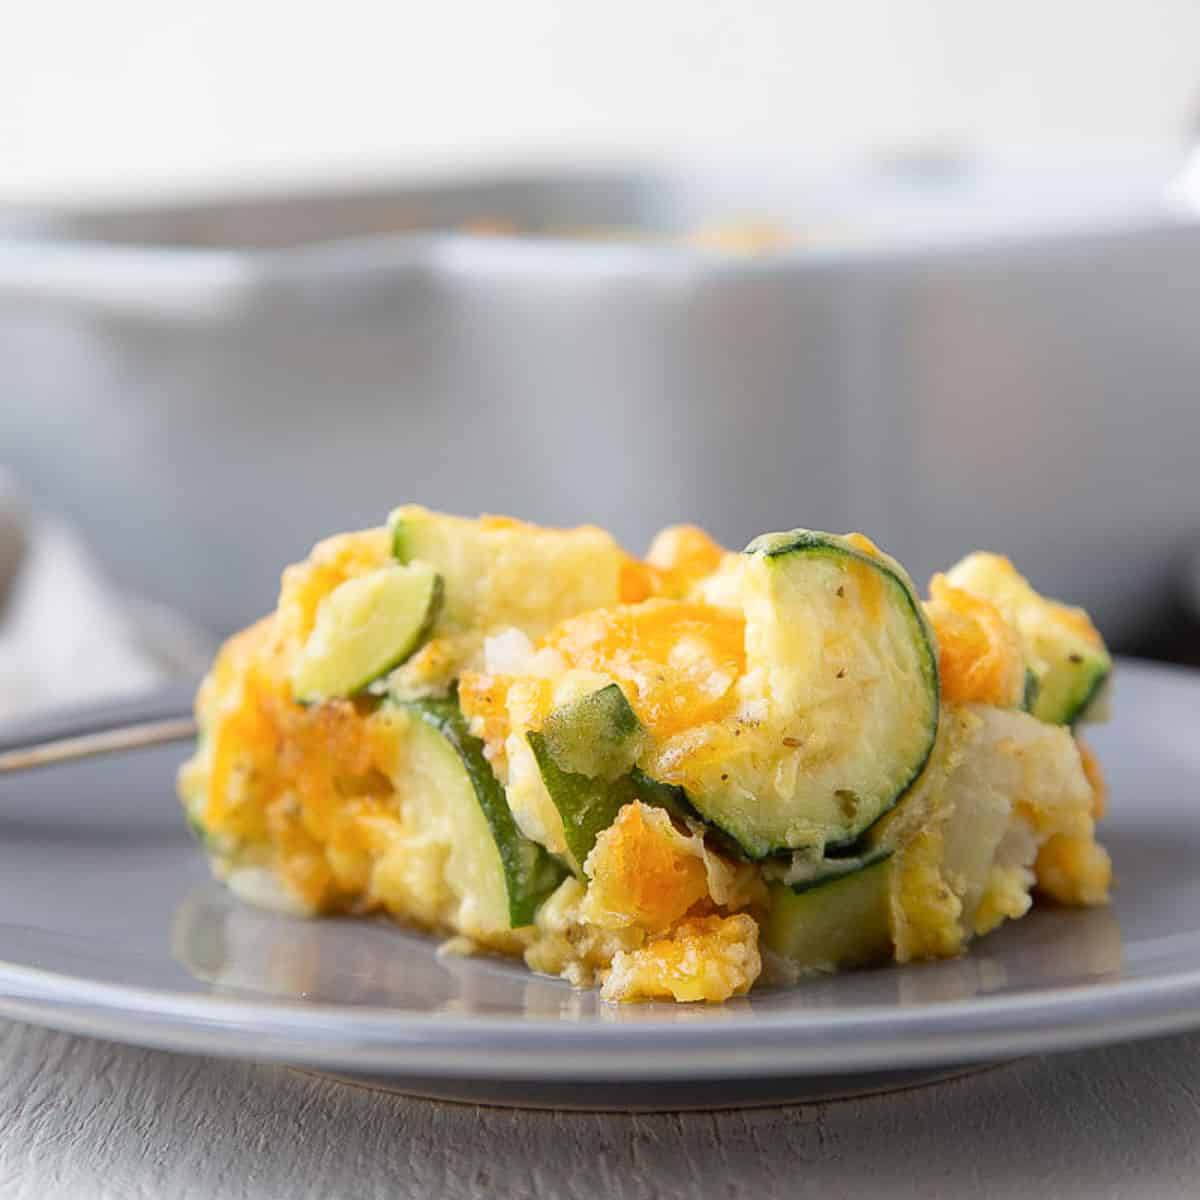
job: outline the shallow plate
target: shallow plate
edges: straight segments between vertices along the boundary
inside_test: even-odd
[[[288,1062],[453,1098],[593,1107],[747,1103],[858,1091],[923,1080],[970,1063],[1150,1035],[1200,1024],[1200,673],[1124,662],[1119,670],[1115,724],[1088,732],[1109,774],[1113,797],[1103,836],[1115,859],[1118,885],[1112,908],[1088,911],[1044,909],[980,942],[969,957],[953,962],[863,971],[766,991],[716,1007],[649,1005],[616,1007],[503,960],[438,957],[434,940],[376,921],[299,920],[242,906],[211,881],[199,851],[186,832],[173,793],[173,773],[186,747],[164,747],[0,780],[0,1013],[73,1031],[152,1046]]]

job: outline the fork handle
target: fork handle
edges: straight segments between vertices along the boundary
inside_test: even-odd
[[[41,741],[0,753],[0,775],[95,757],[102,755],[193,739],[197,729],[195,720],[189,716],[136,722],[90,733]]]

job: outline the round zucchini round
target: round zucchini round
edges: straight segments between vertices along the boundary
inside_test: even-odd
[[[921,773],[934,744],[939,720],[939,685],[934,637],[906,572],[864,538],[798,530],[759,537],[746,548],[741,589],[747,624],[747,678],[761,693],[757,703],[744,703],[737,718],[695,762],[683,764],[681,783],[700,815],[727,832],[755,859],[796,849],[823,851],[849,846],[902,797]]]

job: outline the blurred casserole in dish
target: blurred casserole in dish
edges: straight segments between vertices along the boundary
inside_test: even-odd
[[[1040,597],[1004,557],[976,552],[933,581],[923,603],[904,569],[865,537],[800,530],[763,535],[731,554],[694,526],[666,528],[639,561],[600,528],[546,529],[503,517],[456,518],[412,506],[395,510],[387,527],[329,538],[284,573],[277,611],[227,642],[197,697],[200,742],[179,776],[183,806],[218,875],[245,899],[303,913],[382,913],[450,937],[449,949],[521,955],[530,968],[601,988],[606,999],[722,1000],[750,989],[768,964],[775,976],[959,955],[972,939],[1028,912],[1035,891],[1067,904],[1103,904],[1110,882],[1110,860],[1093,835],[1105,798],[1100,769],[1074,730],[1103,714],[1112,661],[1086,613]]]

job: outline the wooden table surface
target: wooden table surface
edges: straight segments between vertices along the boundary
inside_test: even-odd
[[[948,1083],[882,1096],[807,1106],[700,1114],[619,1115],[516,1111],[418,1100],[347,1085],[284,1068],[140,1050],[0,1021],[0,1197],[4,1200],[215,1200],[269,1197],[284,1200],[535,1197],[544,1200],[782,1197],[1017,1197],[1044,1200],[1060,1197],[1195,1197],[1200,1194],[1200,1034],[1012,1063]]]

